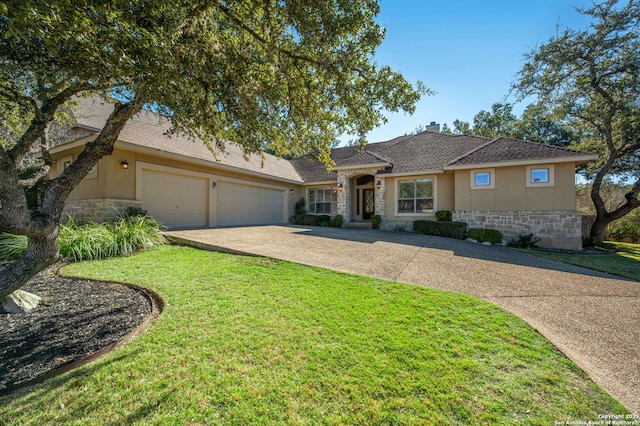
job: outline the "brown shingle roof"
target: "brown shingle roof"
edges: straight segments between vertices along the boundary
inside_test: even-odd
[[[577,162],[585,162],[596,157],[592,154],[538,143],[506,138],[491,139],[473,136],[445,134],[436,132],[427,131],[414,135],[403,136],[386,142],[368,144],[360,154],[354,147],[335,148],[332,152],[332,157],[339,167],[355,167],[387,161],[392,166],[379,171],[379,174],[397,174],[420,173],[445,170],[445,169],[492,163],[504,163],[520,161],[573,159]],[[306,156],[292,161],[305,183],[336,181],[336,172],[327,172],[321,164]]]
[[[455,166],[478,165],[493,163],[511,162],[533,160],[551,160],[563,158],[590,156],[590,153],[573,150],[567,148],[526,141],[507,138],[498,138],[487,143],[447,164],[447,166]]]
[[[596,158],[593,154],[542,144],[506,138],[490,139],[474,136],[445,134],[431,131],[426,131],[418,134],[401,136],[388,141],[368,144],[361,152],[356,146],[334,148],[330,154],[337,167],[365,167],[369,165],[391,164],[377,173],[406,174],[439,171],[447,169],[463,168],[491,163],[505,163],[523,161],[574,159],[578,162],[584,162]],[[252,155],[246,160],[240,147],[227,143],[227,153],[218,153],[218,160],[201,141],[193,141],[183,135],[167,135],[171,123],[150,111],[143,111],[127,123],[118,140],[140,146],[197,159],[300,183],[333,182],[337,180],[336,171],[328,172],[324,166],[309,155],[287,161],[265,153],[264,160],[259,155]],[[78,124],[88,128],[100,129],[114,106],[90,99],[80,99],[81,108],[77,116]]]
[[[368,165],[386,163],[390,163],[390,161],[382,156],[370,151],[364,151],[353,156],[337,162],[336,167],[364,166]]]
[[[469,136],[459,136],[428,131],[415,135],[401,136],[385,142],[373,143],[366,145],[363,152],[359,153],[356,147],[343,147],[333,149],[331,155],[337,166],[344,167],[350,166],[354,167],[380,163],[391,163],[390,167],[378,173],[402,173],[421,172],[433,170],[441,170],[449,162],[486,143],[488,139]],[[321,164],[312,160],[308,155],[292,161],[293,165],[306,183],[336,181],[336,172],[327,172]]]
[[[217,158],[206,146],[202,141],[191,139],[184,135],[178,134],[168,135],[172,125],[167,119],[151,112],[143,110],[126,123],[117,140],[139,146],[157,150],[160,155],[164,153],[178,154],[182,156],[266,175],[276,178],[302,183],[302,179],[294,167],[289,161],[267,154],[263,157],[253,154],[245,158],[241,148],[233,144],[226,144],[226,152],[217,153]],[[94,98],[80,99],[80,106],[75,114],[78,125],[97,129],[101,129],[104,125],[108,116],[113,109],[113,105],[105,103]]]

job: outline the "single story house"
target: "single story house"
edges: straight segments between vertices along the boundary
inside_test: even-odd
[[[122,131],[111,156],[103,158],[70,195],[64,211],[77,220],[101,221],[118,214],[116,210],[135,205],[146,210],[159,221],[172,228],[197,228],[288,223],[297,201],[304,196],[307,210],[313,214],[343,215],[345,226],[358,221],[369,221],[373,215],[381,215],[383,229],[411,229],[412,222],[421,219],[435,220],[435,211],[450,210],[454,220],[466,222],[469,226],[500,229],[507,239],[531,232],[541,239],[540,246],[570,249],[581,249],[581,217],[575,206],[575,170],[578,165],[597,159],[594,154],[508,138],[490,139],[472,136],[443,134],[433,128],[415,135],[406,135],[384,142],[368,144],[360,153],[356,146],[335,148],[331,153],[336,165],[331,172],[307,155],[290,161],[268,155],[245,158],[238,146],[228,145],[227,152],[214,155],[204,144],[179,135],[167,135],[170,124],[157,115],[145,110],[128,122]],[[50,149],[56,163],[51,174],[56,176],[79,155],[86,143],[96,137],[112,107],[94,99],[83,99],[68,141]]]

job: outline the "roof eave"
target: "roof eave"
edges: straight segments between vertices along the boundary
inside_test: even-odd
[[[496,167],[519,166],[534,165],[556,163],[575,163],[577,166],[597,159],[599,155],[591,154],[583,155],[566,157],[534,159],[524,160],[504,161],[485,163],[479,163],[459,165],[450,165],[444,166],[443,170],[462,170],[475,169],[479,167],[485,168],[488,167]]]
[[[391,167],[392,165],[391,163],[387,162],[381,162],[379,163],[372,163],[355,165],[339,166],[335,166],[334,165],[333,170],[338,170],[359,169],[382,168]]]
[[[379,173],[378,176],[383,177],[402,177],[407,176],[428,175],[441,174],[445,171],[441,169],[430,169],[428,170],[421,170],[401,172],[391,173]]]

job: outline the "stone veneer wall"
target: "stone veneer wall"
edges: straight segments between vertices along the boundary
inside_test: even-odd
[[[540,247],[573,250],[582,250],[582,225],[580,212],[569,210],[555,210],[553,211],[453,211],[453,220],[467,223],[469,228],[482,228],[497,229],[502,232],[507,242],[521,235],[530,233],[541,240],[538,244]]]
[[[101,223],[118,217],[120,212],[128,207],[142,207],[142,201],[119,199],[88,199],[84,200],[70,200],[66,202],[63,211],[61,220],[65,222],[69,216],[78,224],[83,224],[92,221],[97,223]]]

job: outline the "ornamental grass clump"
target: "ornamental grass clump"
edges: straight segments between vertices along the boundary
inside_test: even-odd
[[[88,223],[80,226],[71,221],[65,225],[61,225],[59,240],[59,250],[61,255],[73,261],[100,259],[119,256],[127,256],[140,250],[165,243],[165,238],[162,234],[160,225],[151,217],[140,215],[124,216],[114,222],[108,222],[104,224]]]
[[[127,256],[137,251],[154,246],[166,243],[161,227],[152,217],[141,215],[121,216],[117,221],[100,224],[92,222],[81,225],[76,224],[72,219],[65,224],[60,226],[59,239],[59,252],[61,256],[70,261],[92,260],[120,256]],[[0,260],[6,261],[15,259],[26,249],[27,243],[26,237],[6,234],[0,234]]]
[[[25,236],[21,236],[5,233],[0,233],[0,261],[8,261],[13,260],[20,256],[27,248],[27,239]]]

